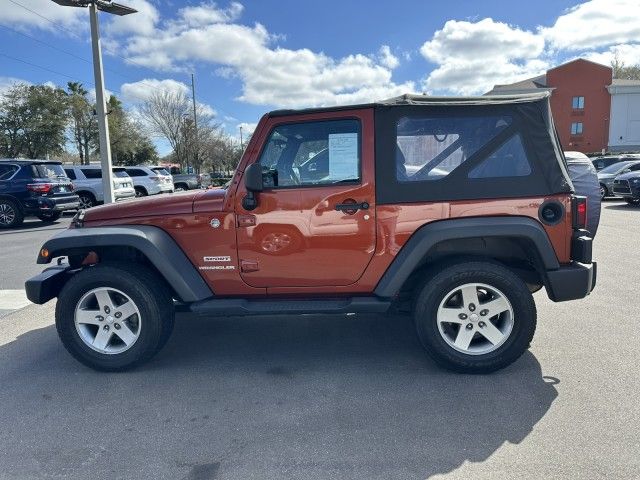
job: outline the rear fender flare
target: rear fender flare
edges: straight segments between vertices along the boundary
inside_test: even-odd
[[[540,263],[540,268],[546,270],[557,270],[560,266],[554,249],[546,232],[540,223],[528,217],[474,217],[439,221],[430,223],[419,228],[404,245],[378,283],[374,291],[377,296],[384,298],[390,298],[395,296],[415,269],[421,265],[428,254],[437,244],[448,240],[484,237],[500,237],[524,239],[530,242],[534,247],[536,256]],[[541,272],[545,277],[547,273]]]

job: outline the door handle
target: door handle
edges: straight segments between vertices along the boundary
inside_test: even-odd
[[[368,202],[363,202],[361,203],[346,203],[336,204],[335,209],[337,211],[349,212],[350,211],[356,211],[360,209],[364,210],[368,210],[370,206]]]

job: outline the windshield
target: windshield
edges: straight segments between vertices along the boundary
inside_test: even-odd
[[[31,166],[33,174],[35,178],[42,178],[51,179],[68,178],[64,170],[60,164],[34,164]]]
[[[607,167],[602,169],[599,173],[604,174],[613,174],[617,173],[635,162],[627,161],[625,162],[620,162],[612,164]]]

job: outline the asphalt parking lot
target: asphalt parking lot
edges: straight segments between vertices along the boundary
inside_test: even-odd
[[[640,479],[640,383],[638,289],[640,282],[640,256],[635,251],[640,235],[640,210],[618,202],[605,202],[595,250],[599,273],[597,289],[585,300],[554,305],[543,292],[536,294],[539,328],[529,351],[511,367],[489,376],[466,376],[441,371],[423,354],[408,318],[382,316],[224,319],[180,318],[169,344],[152,362],[133,372],[121,374],[96,373],[75,362],[60,345],[52,322],[54,305],[30,306],[0,317],[0,478],[173,479],[426,479],[585,478]],[[0,232],[0,260],[3,289],[19,289],[25,277],[40,270],[33,262],[40,243],[69,220],[48,227],[28,226],[17,232]]]

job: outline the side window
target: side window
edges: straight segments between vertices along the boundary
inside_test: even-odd
[[[82,172],[87,179],[101,179],[102,177],[102,173],[101,169],[94,168],[96,169],[81,169]]]
[[[531,166],[525,149],[520,134],[516,134],[504,143],[477,166],[470,171],[468,177],[474,178],[524,177],[531,174]]]
[[[70,168],[65,168],[64,170],[68,178],[72,180],[76,180],[77,178],[74,170]]]
[[[356,183],[360,181],[360,121],[344,120],[309,122],[294,124],[278,125],[272,132],[259,160],[263,170],[264,184],[266,188],[318,186],[342,183]]]
[[[640,164],[635,164],[633,165],[632,165],[628,168],[632,171],[636,171],[640,170]]]
[[[403,117],[398,120],[396,127],[396,176],[398,181],[403,182],[438,180],[444,178],[512,123],[512,118],[507,116],[483,117]]]
[[[13,176],[14,174],[18,169],[19,168],[15,165],[0,165],[0,180],[7,180]]]
[[[134,177],[146,176],[148,174],[147,173],[140,169],[128,169],[126,170],[129,175],[129,176]]]

